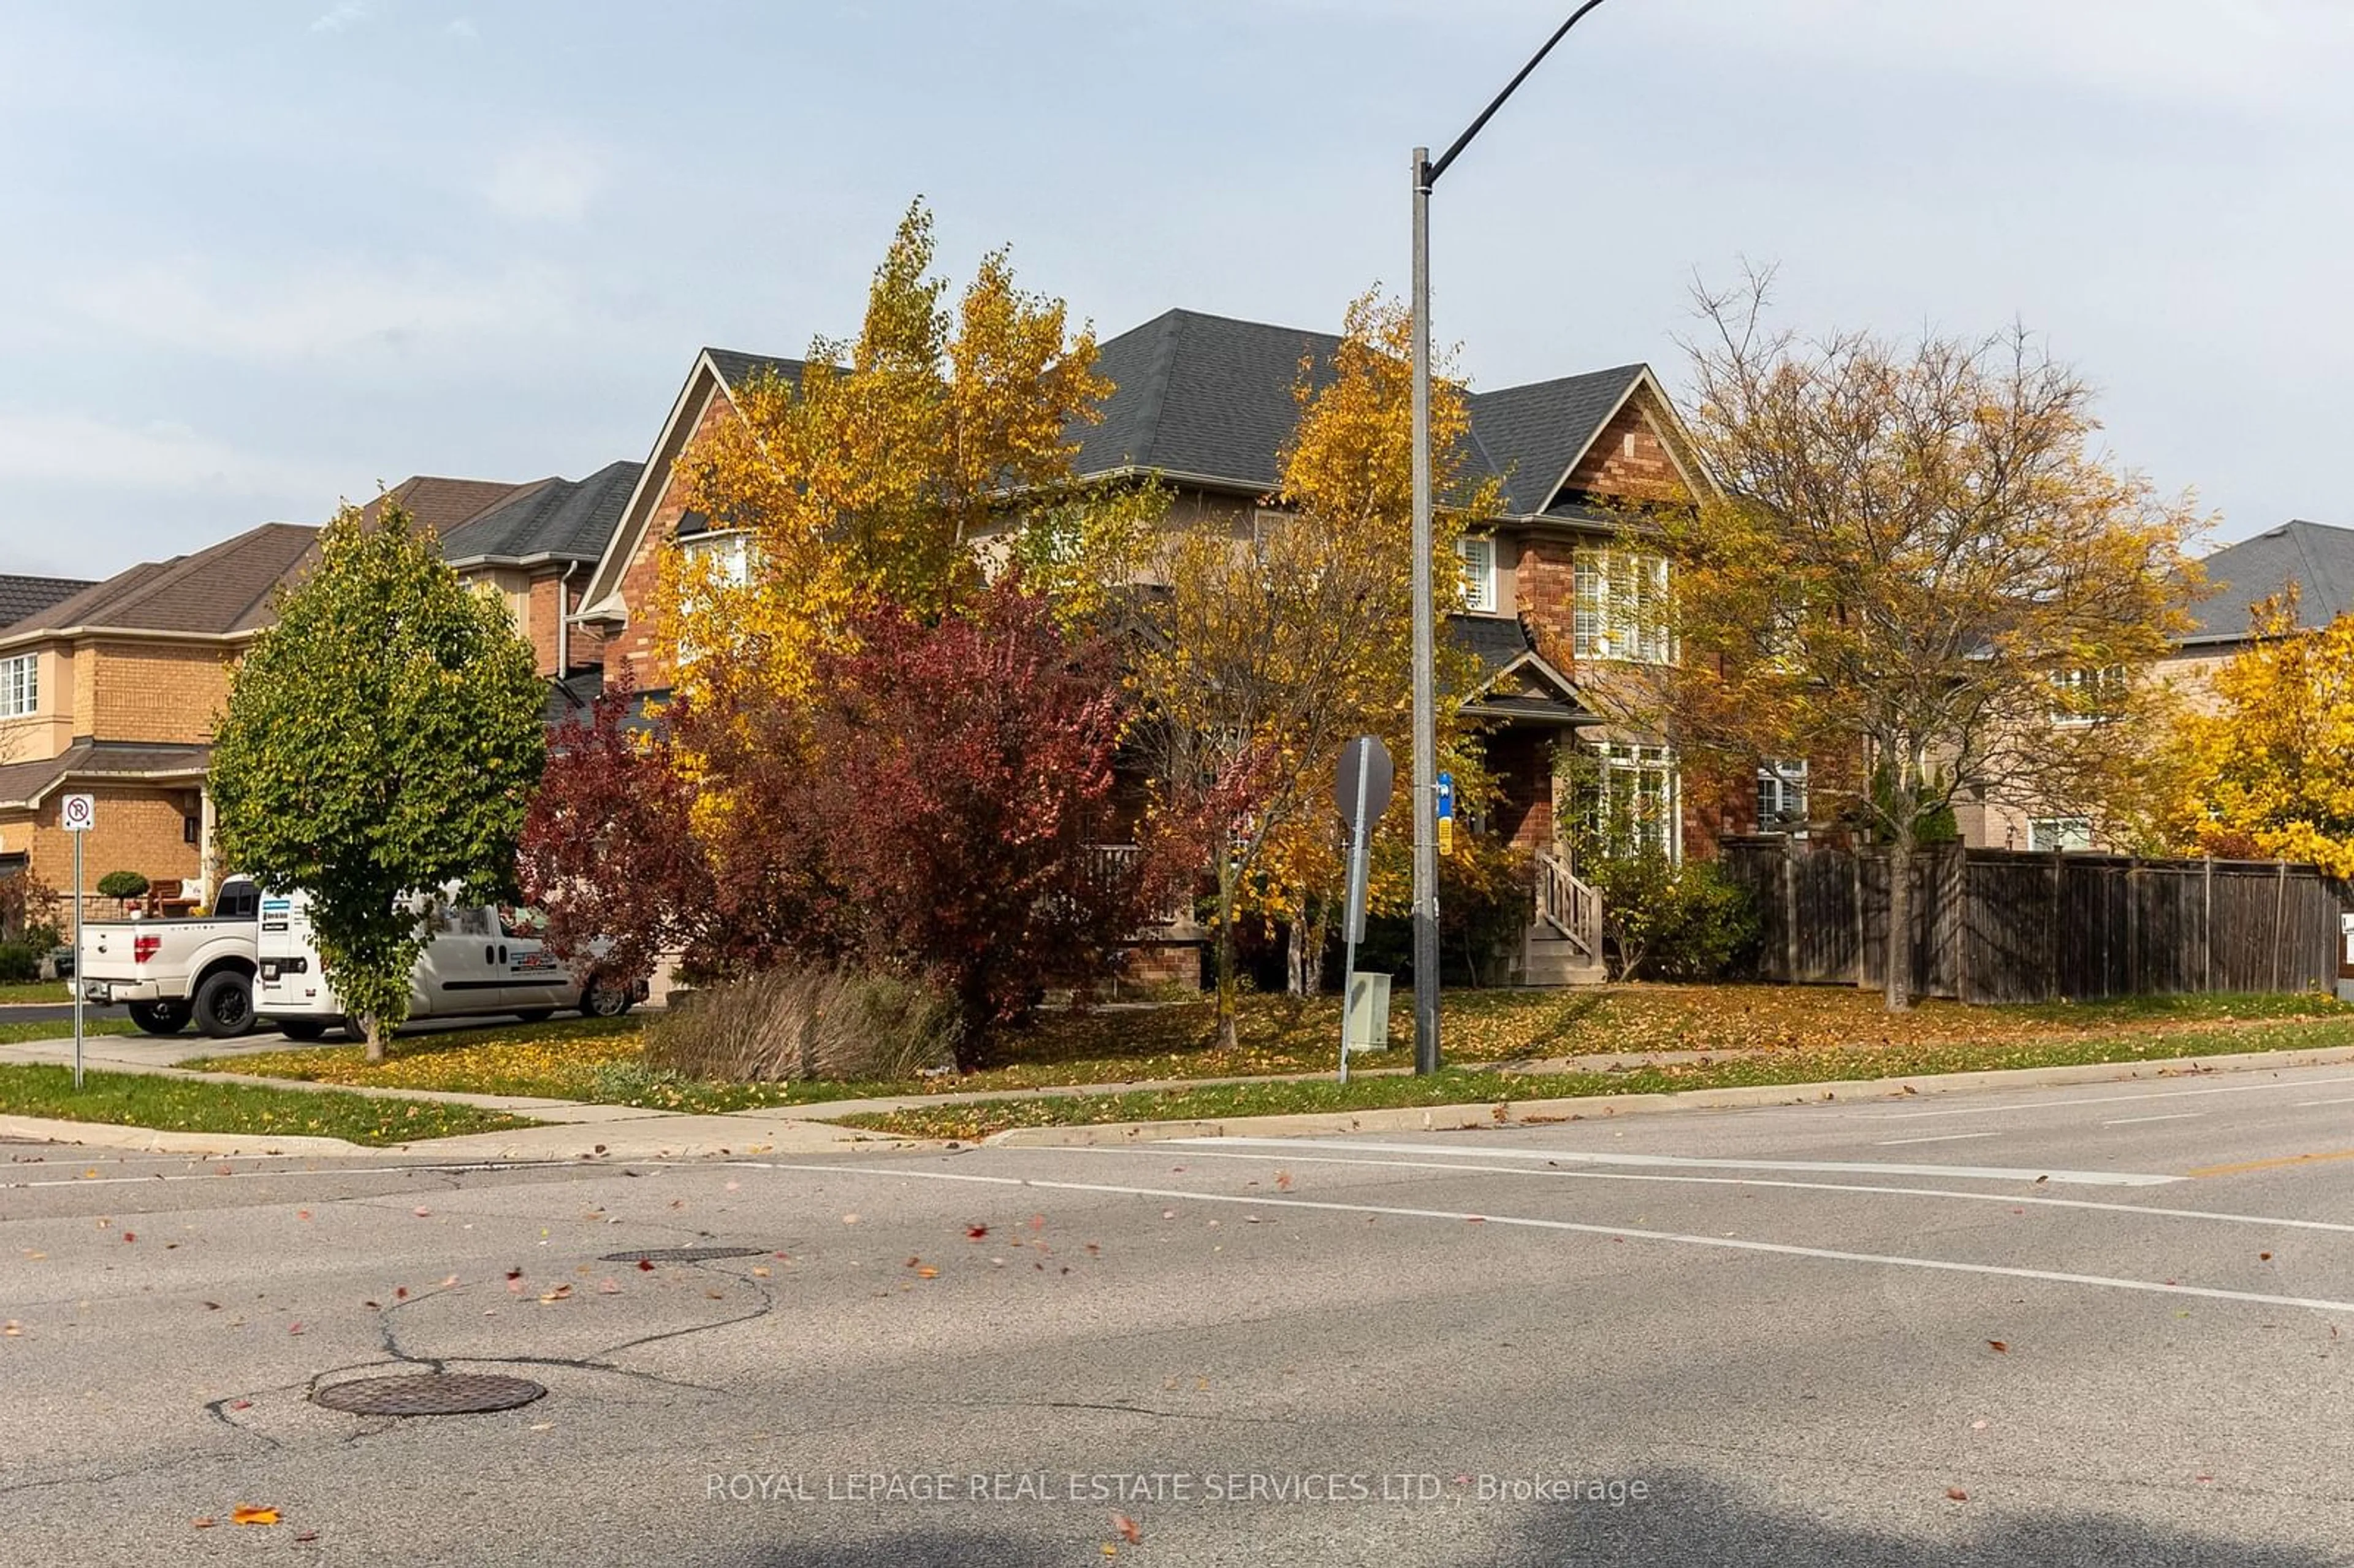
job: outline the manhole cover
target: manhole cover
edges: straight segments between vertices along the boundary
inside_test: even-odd
[[[397,1416],[490,1413],[519,1407],[544,1395],[545,1387],[530,1381],[496,1374],[407,1374],[347,1381],[316,1390],[311,1397],[318,1404],[352,1414]]]
[[[767,1249],[737,1246],[704,1246],[647,1249],[623,1252],[604,1255],[599,1261],[618,1263],[686,1263],[719,1259],[763,1255]]]

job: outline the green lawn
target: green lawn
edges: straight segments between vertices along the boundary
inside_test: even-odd
[[[45,1003],[71,1004],[72,993],[69,981],[0,982],[0,1005],[21,1003]]]
[[[655,1074],[643,1065],[640,1021],[575,1019],[424,1034],[396,1042],[388,1061],[370,1066],[356,1044],[318,1046],[188,1064],[194,1066],[315,1082],[538,1097],[702,1113],[874,1096],[904,1096],[1169,1079],[1331,1073],[1339,1022],[1336,999],[1244,998],[1237,1049],[1216,1048],[1209,1003],[1047,1014],[1002,1044],[1007,1064],[965,1076],[875,1083],[713,1084]],[[1641,986],[1574,991],[1455,991],[1445,997],[1445,1050],[1450,1065],[1492,1067],[1551,1056],[1674,1050],[1804,1058],[1945,1051],[1997,1052],[2034,1043],[2055,1045],[2129,1033],[2134,1043],[2259,1029],[2289,1020],[2338,1021],[2354,1030],[2354,1009],[2317,996],[2203,996],[1996,1009],[1932,1001],[1897,1017],[1882,1012],[1877,995],[1845,988]],[[1393,1016],[1392,1050],[1359,1059],[1368,1068],[1411,1065],[1409,999],[1401,996]]]
[[[70,1039],[72,1032],[70,1020],[53,1022],[10,1021],[0,1015],[0,1045],[54,1039]],[[84,1036],[120,1035],[137,1033],[137,1026],[126,1018],[90,1010],[85,1012]]]
[[[1010,1128],[1163,1120],[1204,1120],[1235,1117],[1468,1103],[1509,1102],[1736,1086],[1849,1081],[2004,1068],[2158,1061],[2246,1052],[2282,1051],[2354,1044],[2354,1016],[2264,1023],[2248,1027],[2031,1039],[2009,1044],[1937,1043],[1829,1050],[1806,1049],[1604,1073],[1546,1075],[1456,1065],[1426,1077],[1356,1078],[1344,1086],[1331,1079],[977,1102],[842,1118],[846,1125],[914,1137],[971,1139]]]
[[[0,1065],[0,1113],[164,1129],[257,1135],[327,1136],[374,1146],[534,1125],[530,1120],[451,1104],[98,1071],[86,1073],[82,1090],[73,1089],[69,1067],[46,1065]]]

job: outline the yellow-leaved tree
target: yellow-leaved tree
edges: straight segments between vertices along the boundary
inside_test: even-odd
[[[950,311],[946,280],[933,276],[933,220],[920,201],[911,206],[874,277],[860,333],[849,341],[817,339],[797,378],[763,374],[735,391],[737,418],[708,429],[678,465],[686,502],[719,525],[749,532],[748,567],[738,582],[672,554],[659,595],[675,690],[710,709],[753,697],[791,700],[805,690],[817,655],[840,648],[853,603],[873,595],[917,615],[937,615],[980,584],[991,562],[1022,566],[1026,580],[1078,616],[1102,605],[1108,584],[1126,580],[1163,504],[1151,489],[1093,490],[1073,482],[1071,429],[1094,419],[1111,386],[1096,374],[1092,331],[1071,328],[1063,302],[1020,290],[1004,249],[989,252]]]
[[[1235,916],[1255,906],[1293,922],[1296,944],[1321,950],[1323,930],[1340,895],[1341,826],[1330,789],[1341,747],[1359,733],[1382,736],[1396,760],[1401,781],[1382,832],[1409,834],[1411,525],[1410,314],[1371,292],[1351,304],[1331,365],[1303,363],[1294,393],[1300,418],[1282,454],[1282,479],[1269,509],[1246,514],[1234,527],[1200,524],[1172,537],[1158,561],[1165,592],[1145,601],[1154,627],[1136,658],[1135,680],[1145,704],[1159,810],[1197,824],[1215,874],[1217,1022],[1222,1044],[1235,1043]],[[1431,412],[1435,491],[1444,501],[1434,518],[1433,570],[1440,615],[1459,607],[1461,588],[1456,545],[1467,524],[1494,511],[1495,486],[1462,482],[1469,407],[1459,384],[1435,377]],[[1473,674],[1470,660],[1441,640],[1442,728],[1452,741],[1455,712]]]
[[[2213,673],[2211,709],[2188,712],[2178,720],[2167,753],[2169,838],[2183,853],[2312,862],[2337,877],[2354,877],[2354,615],[2341,615],[2322,629],[2302,628],[2293,591],[2253,607],[2250,646]]]

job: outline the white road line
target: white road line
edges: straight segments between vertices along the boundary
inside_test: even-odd
[[[0,1191],[56,1187],[91,1188],[118,1184],[149,1185],[158,1181],[217,1181],[224,1178],[363,1175],[407,1172],[457,1174],[552,1169],[587,1170],[594,1168],[583,1160],[472,1161],[455,1163],[418,1163],[340,1169],[330,1165],[299,1169],[247,1170],[212,1169],[200,1171],[96,1178],[64,1178],[21,1181],[0,1181]],[[316,1155],[244,1155],[215,1158],[240,1161],[258,1159],[317,1160],[334,1158]]]
[[[1857,1264],[1967,1274],[2101,1288],[2354,1314],[2354,1302],[2294,1297],[1901,1255],[1882,1255],[1719,1236],[1707,1236],[1551,1219],[1275,1197],[1211,1194],[1187,1191],[868,1166],[813,1165],[772,1161],[736,1160],[739,1168],[812,1173],[832,1177],[889,1177],[1238,1206],[1462,1222]]]
[[[2204,1116],[2204,1112],[2185,1112],[2110,1119],[2103,1121],[2102,1125],[2109,1127],[2184,1119],[2194,1119]]]
[[[1992,1131],[1981,1131],[1939,1135],[1930,1135],[1884,1140],[1880,1140],[1876,1146],[1884,1147],[1976,1139],[2001,1135]]]
[[[2354,1104],[2354,1097],[2297,1102],[2294,1108],[2304,1108]]]
[[[2354,1082],[2354,1075],[2340,1075],[2328,1077],[2190,1089],[2151,1090],[2134,1094],[1986,1105],[1904,1112],[1862,1112],[1857,1119],[1915,1119],[1924,1118],[1984,1114],[2005,1111],[2058,1108],[2126,1103],[2168,1097],[2290,1090],[2324,1084]]]
[[[1617,1153],[1597,1153],[1559,1149],[1468,1149],[1462,1146],[1396,1144],[1317,1138],[1316,1147],[1381,1153],[1396,1152],[1633,1166],[1880,1175],[1903,1175],[2085,1185],[2145,1186],[2169,1184],[2185,1179],[2177,1175],[2035,1168],[1922,1165],[1853,1161],[1717,1159]],[[1217,1145],[1299,1149],[1301,1140],[1258,1137],[1167,1139],[1172,1146]]]
[[[2354,1234],[2354,1223],[2337,1222],[2095,1201],[1951,1190],[1753,1178],[1661,1174],[1497,1166],[1438,1160],[1407,1160],[1327,1157],[1306,1153],[1248,1153],[1193,1150],[1188,1160],[1213,1159],[1298,1165],[1311,1164],[1390,1168],[1605,1181],[1724,1186],[1928,1198],[2207,1221],[2264,1227]],[[1107,1146],[1083,1150],[1097,1154],[1157,1158],[1150,1147]]]

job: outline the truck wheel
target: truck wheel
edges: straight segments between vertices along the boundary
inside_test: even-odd
[[[328,1027],[325,1021],[309,1018],[274,1019],[269,1021],[284,1037],[300,1042],[314,1042],[323,1037]]]
[[[236,970],[225,969],[215,972],[201,984],[194,1000],[195,1019],[200,1030],[210,1038],[231,1039],[248,1032],[253,1022],[250,981]]]
[[[583,1016],[604,1018],[619,1017],[630,1011],[634,1000],[629,986],[599,980],[593,980],[584,988],[578,1008]]]
[[[143,1032],[159,1036],[168,1036],[180,1033],[189,1022],[190,1011],[186,1002],[135,1002],[128,1004],[127,1010],[133,1022]]]

